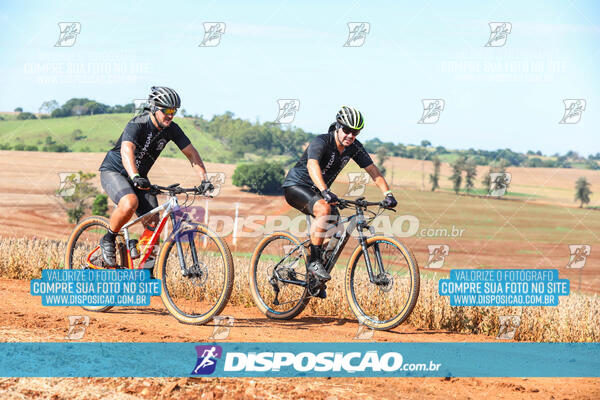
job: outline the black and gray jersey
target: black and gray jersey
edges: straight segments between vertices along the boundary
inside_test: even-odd
[[[312,187],[316,186],[308,174],[307,163],[309,159],[314,159],[318,161],[321,169],[324,181],[329,188],[337,176],[352,158],[362,169],[374,163],[371,158],[360,142],[357,139],[340,154],[335,141],[334,132],[329,133],[320,135],[313,139],[305,151],[300,159],[288,173],[283,183],[283,187],[299,185]]]
[[[135,163],[140,175],[146,178],[149,171],[156,160],[169,141],[175,142],[179,149],[183,149],[191,143],[189,139],[174,121],[166,128],[160,130],[153,124],[149,113],[144,113],[133,118],[127,125],[113,148],[107,154],[100,167],[100,171],[106,170],[118,172],[125,176],[127,176],[121,157],[121,148],[122,142],[127,141],[135,144]]]

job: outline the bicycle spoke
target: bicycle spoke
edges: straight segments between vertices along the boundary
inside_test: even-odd
[[[180,236],[186,270],[186,277],[182,272],[176,245],[172,244],[169,249],[163,273],[163,289],[168,296],[170,302],[177,312],[185,316],[196,318],[208,314],[219,305],[227,285],[227,262],[214,239],[197,230],[192,230]],[[200,252],[195,251],[202,248]]]
[[[413,279],[409,262],[400,249],[390,242],[386,241],[379,241],[376,246],[371,244],[368,248],[368,255],[371,262],[374,277],[373,282],[370,280],[366,265],[364,252],[359,256],[353,270],[351,282],[352,295],[358,308],[363,317],[377,324],[384,324],[398,318],[399,315],[406,313],[411,303],[412,295]],[[384,271],[380,272],[378,266],[376,250],[378,246]]]
[[[274,317],[281,316],[281,318],[288,317],[293,310],[299,310],[298,313],[302,311],[300,305],[306,298],[306,289],[300,282],[305,283],[307,278],[306,271],[306,264],[304,259],[303,248],[286,236],[275,236],[264,245],[253,266],[256,285],[253,289],[262,305],[261,309],[266,309],[267,315]],[[283,281],[297,281],[298,284]]]

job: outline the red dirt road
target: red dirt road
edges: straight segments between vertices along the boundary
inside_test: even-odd
[[[170,398],[193,399],[245,398],[324,399],[372,399],[393,398],[436,399],[459,398],[572,398],[591,399],[600,397],[600,379],[576,378],[565,379],[517,378],[323,378],[308,379],[270,378],[265,379],[201,378],[5,378],[0,380],[0,399],[33,398],[63,399],[70,398],[94,399],[99,398],[142,398],[147,399]],[[107,313],[90,313],[78,307],[42,307],[40,298],[29,295],[29,281],[0,279],[0,295],[3,300],[0,306],[0,342],[64,342],[68,327],[68,315],[89,315],[90,323],[83,340],[94,342],[206,342],[213,330],[213,326],[192,326],[180,324],[166,312],[159,298],[154,298],[150,307],[142,308],[117,308]],[[235,317],[235,323],[226,342],[279,341],[345,342],[354,340],[358,326],[355,320],[301,315],[293,321],[277,322],[267,319],[254,308],[227,307],[222,314]],[[407,325],[403,325],[390,332],[375,332],[372,340],[379,342],[476,342],[493,341],[492,337],[435,331],[417,330]]]

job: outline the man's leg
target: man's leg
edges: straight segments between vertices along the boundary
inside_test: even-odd
[[[102,171],[100,176],[101,184],[103,188],[111,199],[117,206],[110,218],[109,225],[109,229],[106,235],[104,235],[100,241],[100,245],[104,262],[113,267],[116,263],[116,252],[115,239],[119,230],[131,217],[135,211],[138,205],[138,198],[128,178],[114,171]]]
[[[309,260],[309,272],[316,276],[320,280],[325,281],[329,280],[330,276],[321,263],[321,249],[327,229],[327,216],[330,212],[331,206],[325,202],[320,194],[311,187],[299,186],[284,187],[285,199],[290,205],[302,212],[316,218],[310,229],[311,245],[311,250]]]
[[[134,194],[127,194],[120,199],[115,210],[110,218],[110,230],[116,233],[121,229],[123,225],[128,222],[135,212],[138,206],[138,197]]]
[[[115,210],[110,218],[109,231],[101,238],[100,245],[105,263],[111,266],[116,265],[116,252],[115,239],[121,227],[127,223],[137,208],[138,202],[137,196],[134,194],[127,194],[120,199]]]

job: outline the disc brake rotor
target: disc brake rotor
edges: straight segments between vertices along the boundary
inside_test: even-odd
[[[199,261],[189,268],[188,273],[188,278],[192,280],[193,284],[197,286],[202,286],[206,283],[208,276],[208,270],[205,264]]]
[[[394,283],[393,280],[393,276],[391,275],[387,272],[386,271],[380,279],[380,283],[377,284],[378,288],[383,292],[389,292],[392,288]]]

